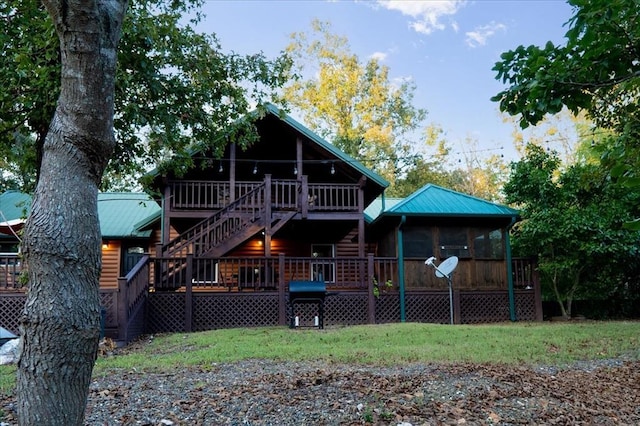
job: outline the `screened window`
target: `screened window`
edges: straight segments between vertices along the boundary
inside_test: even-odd
[[[414,227],[408,226],[403,229],[403,242],[404,258],[427,258],[433,255],[433,239],[431,230],[429,228],[421,227]]]
[[[440,228],[439,241],[440,257],[445,258],[456,256],[460,258],[470,258],[471,256],[469,248],[468,237],[466,228]]]
[[[474,245],[475,257],[481,259],[503,259],[504,257],[503,233],[501,229],[476,229],[474,232]]]

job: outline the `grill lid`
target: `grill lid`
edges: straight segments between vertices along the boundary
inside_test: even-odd
[[[306,293],[326,293],[326,285],[324,281],[289,281],[289,291],[291,294]]]

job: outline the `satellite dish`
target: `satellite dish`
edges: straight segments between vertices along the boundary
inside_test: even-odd
[[[441,263],[436,269],[435,273],[436,277],[441,278],[447,277],[454,271],[457,266],[458,262],[458,257],[454,256],[451,256]]]

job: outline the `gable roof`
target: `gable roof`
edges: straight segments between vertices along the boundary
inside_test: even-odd
[[[432,217],[482,217],[486,218],[517,217],[520,213],[512,208],[431,184],[427,184],[406,198],[398,202],[388,203],[384,211],[380,211],[375,216],[375,210],[368,207],[365,213],[369,214],[372,222],[383,216],[409,216]]]
[[[335,156],[341,161],[349,165],[365,176],[382,187],[385,188],[389,186],[389,182],[376,173],[366,167],[360,162],[342,151],[300,123],[271,103],[265,105],[267,112],[279,118],[297,131],[305,136],[310,140]]]
[[[389,182],[379,175],[366,167],[360,162],[342,151],[309,129],[276,106],[267,102],[264,106],[264,111],[268,114],[284,123],[297,132],[306,137],[309,141],[336,158],[339,161],[347,165],[380,187],[379,193],[389,186]],[[146,177],[156,178],[160,175],[160,171],[157,167],[143,175]],[[250,118],[256,121],[265,118],[260,115],[257,109],[247,114]],[[196,155],[199,151],[195,150],[190,152],[190,155]]]
[[[130,238],[148,238],[151,234],[150,225],[160,218],[161,207],[145,193],[110,192],[98,194],[98,213],[102,237],[115,239]],[[31,205],[31,196],[17,191],[8,191],[0,195],[0,208],[8,220],[16,219],[25,217],[25,211],[27,215]]]

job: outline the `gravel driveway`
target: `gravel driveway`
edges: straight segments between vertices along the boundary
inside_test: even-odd
[[[459,364],[453,365],[431,364],[386,368],[372,366],[338,365],[317,362],[294,363],[254,360],[228,364],[214,364],[193,368],[182,368],[170,373],[155,374],[132,371],[122,371],[106,376],[96,376],[91,386],[86,418],[86,425],[397,425],[538,425],[543,424],[640,425],[640,361],[634,357],[577,363],[566,367],[529,367]],[[14,426],[15,422],[15,399],[9,397],[0,400],[0,424]]]

